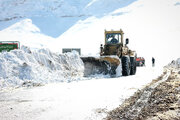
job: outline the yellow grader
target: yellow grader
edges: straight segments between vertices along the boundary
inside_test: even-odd
[[[119,67],[123,70],[121,70],[122,73],[119,74],[122,74],[124,76],[134,75],[136,72],[136,52],[129,49],[127,45],[129,43],[129,39],[126,39],[125,43],[124,44],[123,37],[124,33],[121,29],[117,31],[110,30],[112,31],[106,31],[105,29],[105,40],[104,47],[101,43],[100,50],[100,56],[98,57],[81,57],[81,58],[84,63],[85,68],[84,75],[84,76],[88,76],[94,74],[109,74],[113,76],[120,73],[116,73],[120,71],[115,70]]]

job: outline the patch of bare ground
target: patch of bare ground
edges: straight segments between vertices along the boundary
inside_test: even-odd
[[[138,90],[135,94],[128,99],[125,100],[122,105],[121,105],[117,108],[109,112],[108,111],[108,116],[103,120],[180,120],[180,72],[177,70],[172,70],[168,72],[167,71],[163,73],[160,77],[153,81],[143,89],[142,90]]]

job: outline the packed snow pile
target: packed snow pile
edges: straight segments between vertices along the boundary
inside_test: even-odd
[[[176,68],[180,68],[180,58],[176,59],[178,60],[174,60],[169,64],[168,65],[168,66]]]
[[[45,49],[33,50],[33,52],[30,48],[23,46],[18,50],[14,50],[10,52],[6,52],[0,53],[0,89],[2,89],[8,87],[17,87],[23,85],[31,83],[41,83],[43,84],[55,82],[69,82],[73,80],[77,77],[83,76],[84,66],[77,52],[75,52],[64,54],[60,54],[54,53],[49,50]]]
[[[179,57],[176,61],[176,67],[180,68],[180,59]]]

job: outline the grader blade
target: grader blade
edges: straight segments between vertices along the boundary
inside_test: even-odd
[[[83,61],[85,70],[84,71],[84,76],[86,77],[92,75],[98,74],[102,74],[107,75],[105,74],[115,75],[116,73],[116,69],[120,63],[120,61],[118,57],[110,56],[103,56],[99,57],[81,57],[82,61]]]

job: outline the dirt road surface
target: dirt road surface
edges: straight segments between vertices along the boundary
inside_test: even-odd
[[[127,99],[117,108],[113,110],[108,113],[109,114],[107,118],[104,119],[107,120],[179,120],[180,118],[180,69],[178,68],[165,67],[164,69],[164,73],[158,78],[154,80],[148,85],[143,89],[136,92],[133,96],[128,99]]]

